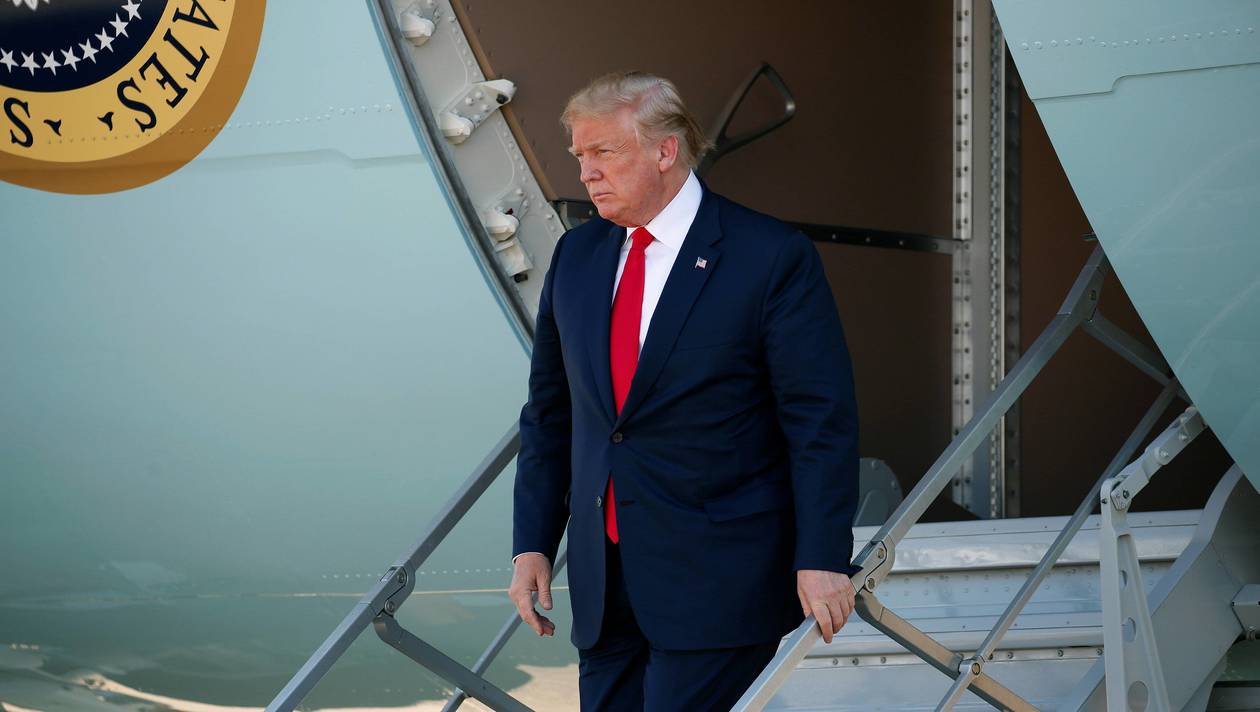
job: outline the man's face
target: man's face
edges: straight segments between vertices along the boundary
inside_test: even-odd
[[[571,125],[572,144],[569,150],[580,162],[580,177],[601,217],[625,227],[640,226],[649,221],[663,207],[662,199],[665,189],[664,173],[675,162],[670,150],[659,142],[647,146],[641,145],[636,136],[630,109],[622,109],[613,114],[573,118]]]

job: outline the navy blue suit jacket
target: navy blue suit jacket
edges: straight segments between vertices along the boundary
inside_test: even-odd
[[[614,475],[621,553],[627,592],[641,630],[654,646],[667,649],[702,649],[754,644],[778,639],[803,620],[796,589],[795,569],[821,569],[852,574],[852,522],[858,497],[858,426],[851,365],[838,314],[816,250],[808,238],[782,222],[721,197],[705,188],[697,215],[681,247],[654,312],[622,412],[616,416],[608,361],[612,292],[624,228],[597,218],[565,233],[555,247],[539,302],[527,401],[520,414],[521,445],[514,491],[514,554],[538,550],[554,560],[567,524],[574,646],[592,648],[599,636],[603,614],[605,541],[602,498],[610,471]]]

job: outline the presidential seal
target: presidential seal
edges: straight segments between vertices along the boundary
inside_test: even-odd
[[[264,0],[0,0],[0,180],[40,189],[66,193],[105,193],[144,185],[177,170],[204,149],[225,124],[244,89],[257,52],[264,11]]]

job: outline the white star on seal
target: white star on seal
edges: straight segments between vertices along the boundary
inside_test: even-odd
[[[28,69],[31,75],[34,75],[35,71],[40,66],[34,61],[34,55],[23,52],[23,62],[21,66]]]
[[[0,49],[0,64],[4,64],[10,74],[13,70],[13,68],[18,65],[13,58],[13,53]]]
[[[55,59],[55,51],[52,53],[42,53],[44,60],[44,68],[49,69],[56,76],[56,69],[61,66]]]
[[[114,19],[108,23],[114,27],[115,33],[115,39],[120,36],[128,36],[125,29],[129,21],[120,20],[120,15],[116,14]]]
[[[98,51],[91,45],[91,37],[88,41],[79,45],[83,52],[83,59],[89,59],[94,63],[96,63],[94,56]]]
[[[101,45],[101,49],[108,49],[113,53],[112,44],[113,38],[109,37],[104,29],[95,36]]]
[[[127,11],[129,15],[129,20],[141,18],[138,10],[139,4],[133,0],[129,0],[122,8]]]
[[[68,50],[60,50],[63,55],[62,66],[70,66],[73,70],[77,72],[77,64],[80,58],[75,55],[73,46]]]

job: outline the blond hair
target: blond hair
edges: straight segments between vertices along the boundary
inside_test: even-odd
[[[680,159],[694,169],[702,155],[713,147],[693,115],[684,104],[675,85],[668,79],[643,72],[612,72],[599,77],[570,97],[560,118],[561,124],[571,134],[573,121],[576,117],[609,115],[625,107],[631,110],[637,137],[641,143],[645,140],[654,141],[673,135],[678,138]]]

